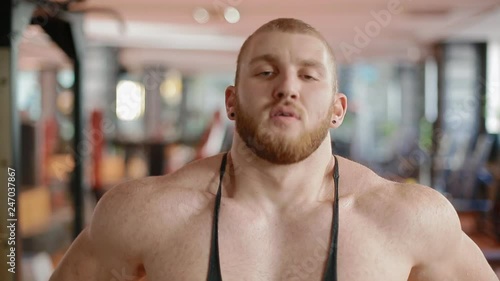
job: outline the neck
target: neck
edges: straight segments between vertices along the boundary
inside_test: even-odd
[[[236,133],[230,153],[231,176],[229,186],[233,199],[249,204],[254,210],[261,210],[266,213],[287,212],[291,210],[299,211],[313,207],[324,201],[333,199],[333,181],[332,177],[334,162],[331,147],[331,140],[329,134],[321,144],[318,149],[305,159],[297,163],[286,165],[273,164],[255,155],[245,144]]]

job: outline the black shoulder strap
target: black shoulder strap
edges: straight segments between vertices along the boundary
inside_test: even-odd
[[[227,153],[223,156],[220,168],[220,172],[219,185],[215,201],[212,231],[211,247],[210,251],[209,270],[207,280],[210,281],[222,281],[219,256],[218,237],[218,218],[219,214],[221,197],[222,181],[225,171],[227,159]],[[327,265],[324,281],[337,281],[337,249],[339,218],[339,200],[338,191],[339,171],[337,158],[334,155],[335,161],[334,174],[333,174],[335,189],[334,217],[333,219],[331,235],[331,243]]]
[[[339,187],[338,180],[339,182],[339,175],[338,160],[334,155],[335,161],[334,174],[333,174],[335,190],[334,210],[334,214],[332,226],[331,231],[331,242],[326,271],[324,281],[337,281],[337,254],[339,219],[339,197],[338,193]]]
[[[227,158],[227,152],[223,156],[220,168],[219,184],[215,202],[213,219],[211,243],[209,264],[209,268],[207,280],[210,281],[222,281],[221,273],[219,256],[218,235],[218,220],[220,207],[222,183],[223,178],[225,173]]]

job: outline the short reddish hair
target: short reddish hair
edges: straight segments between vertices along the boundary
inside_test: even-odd
[[[292,18],[279,18],[269,22],[265,24],[260,27],[247,38],[240,49],[237,59],[237,65],[235,79],[235,85],[237,85],[239,77],[241,61],[246,52],[251,41],[255,36],[261,33],[268,32],[272,32],[276,31],[289,33],[304,34],[313,36],[321,40],[326,48],[329,54],[333,73],[333,83],[335,94],[338,90],[337,83],[337,78],[334,53],[332,49],[320,32],[310,25],[300,20]]]

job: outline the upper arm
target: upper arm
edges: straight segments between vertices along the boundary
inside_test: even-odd
[[[112,280],[121,281],[136,281],[142,275],[138,266],[140,262],[134,247],[128,246],[127,233],[123,217],[127,216],[123,191],[123,187],[118,187],[113,189],[101,199],[96,207],[90,226],[84,229],[80,235],[75,240],[52,275],[50,281],[60,281],[71,280],[76,281],[99,280],[108,281]]]
[[[138,276],[132,264],[118,257],[112,253],[102,253],[107,249],[98,250],[96,246],[89,234],[89,230],[85,229],[77,238],[73,243],[52,275],[49,281],[63,281],[67,280],[78,281],[97,280],[95,281],[105,280],[136,281]]]
[[[496,281],[499,279],[487,262],[483,254],[476,244],[464,233],[462,231],[461,239],[456,242],[456,249],[450,249],[450,251],[439,260],[429,260],[414,268],[409,279],[410,280],[420,280],[425,281],[438,280],[469,281],[467,280],[490,281]]]
[[[88,229],[84,229],[75,240],[54,272],[50,280],[50,281],[75,280],[90,280],[97,279],[96,272],[97,270],[98,260],[95,256],[92,245],[89,238]]]
[[[439,194],[430,194],[432,198],[427,202],[433,205],[428,207],[433,212],[424,211],[426,214],[421,217],[422,222],[420,223],[421,231],[416,234],[425,237],[420,242],[416,264],[412,270],[409,280],[428,281],[438,280],[443,281],[447,280],[460,281],[476,280],[479,281],[497,281],[498,278],[486,260],[484,255],[477,245],[462,231],[458,216],[454,208],[448,200]]]

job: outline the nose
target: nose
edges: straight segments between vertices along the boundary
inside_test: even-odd
[[[296,76],[289,73],[283,73],[274,81],[277,81],[277,84],[273,93],[273,96],[275,100],[290,99],[296,100],[300,97],[299,94],[299,80]]]

